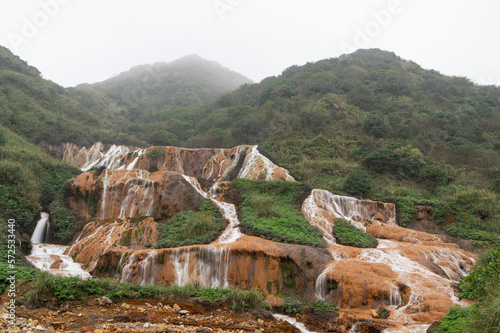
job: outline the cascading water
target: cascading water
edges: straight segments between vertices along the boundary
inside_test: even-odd
[[[49,225],[48,221],[49,217],[49,214],[44,212],[40,212],[41,217],[38,221],[35,229],[32,235],[31,240],[32,243],[46,243],[46,242],[48,238],[48,231]]]
[[[242,234],[238,226],[239,224],[236,208],[233,204],[218,201],[202,190],[200,185],[196,178],[191,177],[184,175],[183,177],[199,194],[208,199],[212,201],[221,211],[225,219],[226,219],[230,222],[224,231],[214,243],[231,243],[235,241],[242,236]]]
[[[88,171],[93,168],[104,167],[110,169],[125,169],[130,170],[134,168],[142,154],[143,155],[148,149],[136,149],[132,151],[129,147],[120,145],[112,145],[107,152],[103,152],[103,144],[99,142],[93,145],[88,149],[84,147],[79,150],[74,144],[66,144],[63,158],[63,162],[67,162],[77,166],[84,172]],[[135,157],[131,162],[129,157]]]
[[[387,220],[383,224],[391,225],[395,225],[395,207],[389,208],[384,204],[380,203],[383,207],[379,208],[372,202],[344,196],[335,195],[328,191],[324,190],[314,189],[308,197],[304,201],[301,209],[305,217],[311,225],[315,226],[322,231],[324,238],[327,243],[332,245],[336,244],[335,240],[332,234],[332,229],[334,224],[334,220],[340,218],[350,221],[353,225],[366,232],[365,226],[357,220],[372,220],[377,213],[383,216]],[[376,209],[372,208],[375,205]]]
[[[290,175],[288,171],[277,166],[273,163],[266,157],[261,154],[258,150],[258,146],[253,146],[250,152],[246,157],[242,167],[237,177],[238,178],[258,179],[271,180],[275,180],[275,174],[278,169],[282,170],[284,173],[283,178],[287,181],[294,181],[295,179]],[[257,170],[259,172],[254,172]]]
[[[273,314],[273,317],[279,320],[284,320],[291,324],[293,326],[297,328],[302,333],[315,333],[317,332],[307,330],[307,329],[304,324],[301,323],[296,320],[296,318],[293,318],[285,315],[279,314]]]
[[[408,232],[396,226],[394,205],[335,195],[325,190],[313,190],[311,194],[303,203],[302,210],[309,222],[321,230],[334,260],[325,267],[316,280],[316,298],[338,303],[339,307],[350,306],[349,286],[370,294],[366,299],[369,304],[380,304],[391,307],[391,318],[401,322],[412,322],[419,313],[428,311],[427,299],[436,296],[458,303],[458,299],[453,295],[452,280],[457,280],[468,272],[473,259],[441,243],[434,247],[432,242],[441,242],[438,236],[424,238],[417,232]],[[220,210],[229,224],[216,241],[209,245],[185,247],[171,250],[132,250],[120,257],[121,280],[142,284],[167,281],[161,278],[158,271],[173,267],[174,272],[169,272],[168,282],[173,278],[178,285],[197,283],[203,286],[218,286],[225,287],[238,284],[236,276],[228,276],[228,268],[237,261],[226,244],[234,242],[242,236],[235,206],[218,200],[218,181],[227,180],[230,174],[239,178],[276,180],[280,179],[293,180],[286,170],[275,165],[258,151],[257,146],[240,146],[231,150],[223,149],[208,149],[201,152],[175,148],[165,148],[161,167],[184,174],[184,179],[203,197],[211,200]],[[155,186],[148,172],[133,169],[144,164],[140,157],[148,150],[132,150],[113,146],[104,154],[100,144],[82,153],[87,159],[84,164],[85,168],[101,166],[122,170],[103,170],[102,179],[104,187],[97,217],[126,219],[136,216],[152,216],[153,207],[160,206],[152,200]],[[91,244],[98,249],[88,262],[94,268],[98,259],[119,243],[111,235],[123,232],[117,225],[109,225],[110,221],[94,222],[108,225],[103,231],[102,226],[88,224],[76,240],[69,252]],[[336,244],[332,231],[333,224],[336,218],[346,219],[359,228],[381,238],[376,249],[354,249]],[[215,182],[208,194],[204,192],[196,179],[185,174],[203,177]],[[353,275],[345,275],[340,268],[348,270],[350,265],[360,270]],[[417,332],[421,325],[408,325],[404,330]],[[378,276],[370,281],[363,276],[364,272]],[[97,242],[90,241],[98,232],[102,234]],[[367,282],[376,282],[363,289],[363,284]],[[387,274],[379,279],[378,271]],[[111,208],[111,202],[120,204]],[[159,179],[157,174],[152,179]]]
[[[105,169],[102,179],[103,188],[101,201],[99,207],[98,215],[101,219],[112,218],[126,219],[138,216],[150,216],[153,214],[154,202],[154,182],[148,179],[151,175],[148,171],[135,169],[117,172],[117,171]],[[107,207],[107,202],[120,202],[119,212],[115,212],[112,207]]]
[[[177,249],[172,250],[172,262],[174,263],[176,278],[176,284],[183,286],[195,282],[201,286],[206,287],[222,287],[226,288],[230,286],[228,275],[228,271],[230,263],[231,251],[222,247],[208,246],[208,247]]]
[[[91,276],[87,271],[83,270],[80,264],[74,262],[72,258],[63,253],[69,248],[66,246],[49,244],[43,243],[46,238],[45,234],[48,224],[49,214],[42,212],[41,214],[41,218],[38,222],[34,232],[31,238],[33,244],[31,254],[25,258],[39,270],[49,272],[50,274],[64,276],[79,276],[83,278],[88,278]]]

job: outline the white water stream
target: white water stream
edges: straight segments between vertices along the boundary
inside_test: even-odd
[[[273,314],[273,318],[274,317],[279,320],[283,320],[288,322],[293,326],[299,329],[301,333],[317,333],[314,331],[309,331],[305,326],[305,325],[299,322],[294,318],[281,314]]]
[[[48,237],[48,231],[49,225],[48,221],[49,217],[49,214],[44,212],[40,212],[41,218],[37,223],[36,227],[32,235],[31,240],[32,243],[45,243]]]
[[[32,237],[32,249],[31,254],[25,258],[37,268],[42,271],[46,271],[53,275],[66,276],[79,276],[82,278],[91,278],[90,274],[86,271],[82,269],[81,264],[75,263],[72,258],[64,254],[65,250],[69,248],[68,246],[41,243],[40,240],[45,240],[46,238],[45,232],[46,232],[49,218],[49,214],[41,212],[41,218],[38,222]]]

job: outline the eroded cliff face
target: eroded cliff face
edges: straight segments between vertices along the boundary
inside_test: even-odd
[[[112,145],[106,152],[102,143],[96,143],[88,149],[84,147],[80,149],[75,144],[67,143],[64,147],[63,161],[70,163],[86,171],[93,168],[104,167],[111,169],[130,170],[135,169],[148,170],[171,171],[197,178],[203,178],[212,182],[230,181],[236,178],[275,180],[294,180],[287,170],[276,165],[259,153],[257,146],[238,146],[231,149],[192,149],[166,146],[162,147],[150,147],[146,149],[141,149],[134,147]]]
[[[327,249],[316,249],[304,246],[278,243],[241,234],[236,207],[223,201],[222,184],[241,178],[294,181],[287,171],[275,165],[259,153],[256,146],[240,146],[229,149],[189,149],[170,147],[158,147],[143,149],[114,146],[104,153],[102,144],[97,144],[88,149],[79,149],[71,145],[66,145],[65,159],[85,169],[101,166],[109,168],[82,174],[71,181],[72,196],[68,199],[71,208],[84,219],[96,218],[89,223],[65,253],[84,264],[89,273],[100,276],[115,276],[123,280],[139,284],[157,283],[164,284],[179,284],[198,283],[205,286],[232,286],[242,288],[256,288],[274,296],[284,291],[297,293],[307,300],[322,299],[342,308],[371,309],[386,305],[391,312],[391,319],[398,323],[425,324],[441,319],[452,304],[462,304],[455,295],[455,283],[474,266],[476,256],[446,242],[441,236],[404,228],[397,225],[394,204],[339,196],[323,190],[313,190],[302,204],[302,213],[309,222],[320,229],[327,244]],[[212,200],[219,208],[229,225],[218,239],[211,244],[169,249],[152,250],[157,240],[156,224],[182,210],[196,210],[203,198]],[[332,228],[337,218],[345,219],[378,239],[378,248],[361,249],[337,244]]]
[[[189,183],[180,173],[169,171],[159,171],[152,173],[140,169],[127,170],[105,169],[99,175],[95,172],[86,172],[72,179],[70,183],[70,189],[72,194],[68,199],[69,207],[82,218],[87,219],[94,218],[105,219],[114,218],[122,220],[139,216],[152,216],[157,220],[163,220],[170,217],[183,210],[197,210],[203,197]]]

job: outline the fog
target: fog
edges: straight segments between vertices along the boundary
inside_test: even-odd
[[[498,42],[500,2],[492,1],[368,0],[351,1],[345,0],[271,0],[148,0],[144,1],[116,0],[97,1],[53,0],[0,0],[0,45],[5,46],[42,72],[43,77],[65,86],[102,81],[136,65],[174,60],[188,54],[197,54],[204,58],[215,61],[248,77],[257,82],[268,76],[277,75],[287,67],[338,56],[362,48],[379,48],[391,51],[428,69],[434,69],[447,75],[468,77],[476,83],[500,85],[500,46]]]

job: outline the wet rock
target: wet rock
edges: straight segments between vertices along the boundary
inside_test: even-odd
[[[113,303],[112,300],[105,296],[101,297],[98,301],[100,305],[108,305]]]
[[[427,330],[426,333],[435,333],[439,332],[440,323],[442,323],[439,321],[434,321],[431,325]]]
[[[172,308],[173,312],[174,312],[178,313],[181,309],[179,305],[175,304],[174,305]]]
[[[156,327],[156,332],[161,333],[168,332],[169,330],[168,325],[164,324],[157,324]]]
[[[177,312],[182,316],[188,315],[189,313],[189,311],[185,310],[181,310]]]

